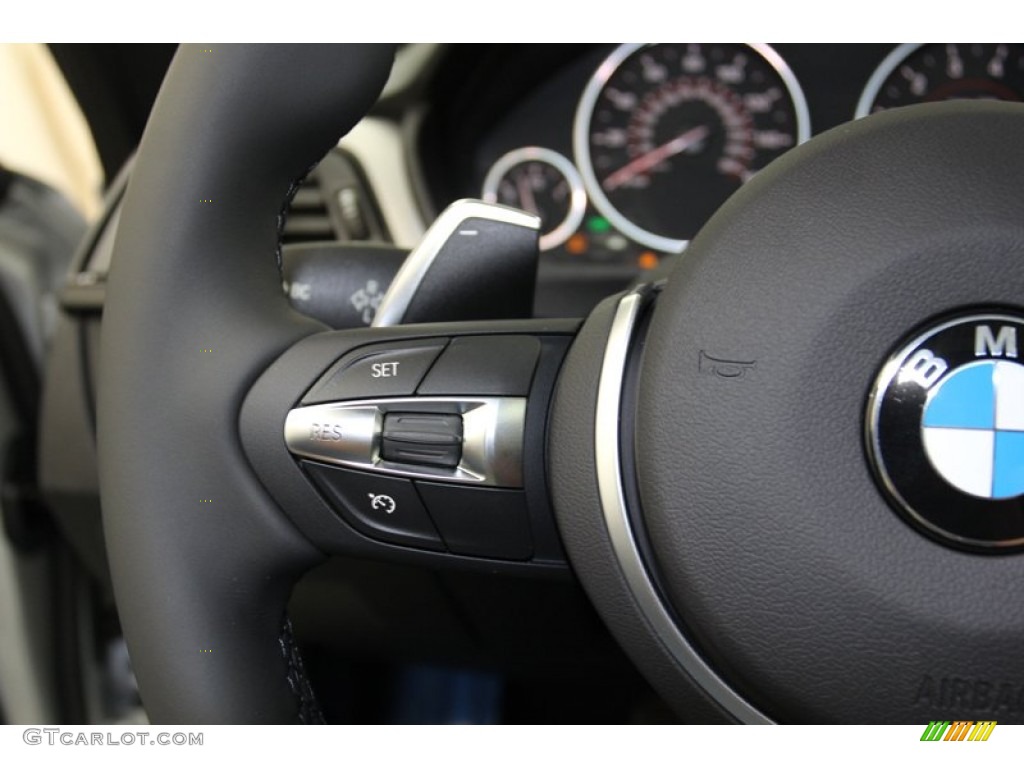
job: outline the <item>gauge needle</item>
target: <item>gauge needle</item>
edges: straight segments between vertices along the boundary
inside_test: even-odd
[[[709,133],[708,127],[701,125],[690,129],[671,140],[648,152],[634,159],[605,178],[601,185],[605,190],[610,192],[628,182],[638,175],[643,173],[667,159],[686,150],[690,147],[706,138]]]
[[[537,207],[529,181],[523,174],[517,177],[517,188],[523,209],[531,213],[539,215],[540,213]]]

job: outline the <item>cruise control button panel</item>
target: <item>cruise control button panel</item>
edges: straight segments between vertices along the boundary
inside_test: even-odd
[[[566,565],[545,486],[546,461],[544,436],[551,394],[571,336],[551,332],[546,324],[534,335],[523,322],[490,334],[478,326],[457,329],[449,325],[437,337],[400,338],[391,330],[386,341],[365,343],[366,332],[354,332],[350,344],[335,347],[334,356],[313,367],[317,346],[329,348],[327,335],[296,346],[296,365],[277,365],[271,372],[292,393],[275,412],[275,392],[265,387],[246,405],[243,422],[276,432],[293,460],[291,475],[299,483],[288,487],[281,478],[281,495],[308,510],[315,536],[331,536],[332,552],[383,557],[392,560],[472,568],[471,560],[486,561],[495,572],[560,571]],[[266,443],[254,441],[246,446],[256,466],[270,466]],[[325,505],[333,512],[330,520],[321,516]],[[268,483],[279,482],[270,470]],[[259,434],[250,426],[243,434]]]
[[[429,340],[369,345],[355,350],[342,358],[317,381],[303,399],[303,404],[358,399],[405,396],[413,394],[426,374],[447,344],[447,339],[429,339]]]

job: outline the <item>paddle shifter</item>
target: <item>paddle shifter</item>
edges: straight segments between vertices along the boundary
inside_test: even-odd
[[[339,329],[371,325],[381,327],[412,323],[527,318],[532,314],[536,278],[540,218],[513,208],[466,199],[451,204],[437,219],[408,257],[401,249],[381,244],[346,243],[291,246],[283,251],[283,267],[286,291],[295,309]]]
[[[426,322],[528,318],[532,313],[537,264],[540,218],[510,207],[464,199],[451,204],[437,219],[400,269],[378,310],[372,326],[377,327]]]

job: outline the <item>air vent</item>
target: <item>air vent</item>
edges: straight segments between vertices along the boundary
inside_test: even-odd
[[[369,241],[388,242],[388,236],[364,179],[353,159],[344,151],[336,149],[327,155],[303,182],[292,200],[285,223],[282,240],[284,245],[317,242],[365,242]]]
[[[339,237],[332,225],[326,202],[320,184],[318,174],[314,171],[303,182],[291,202],[282,235],[282,244],[288,244],[335,240]]]

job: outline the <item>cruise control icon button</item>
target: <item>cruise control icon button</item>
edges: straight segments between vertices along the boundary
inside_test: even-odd
[[[391,514],[395,512],[397,505],[395,501],[392,497],[385,494],[377,494],[369,493],[368,496],[370,503],[371,509],[383,511],[386,514]]]
[[[440,551],[446,549],[411,480],[303,462],[302,466],[338,514],[351,526],[368,537],[381,541],[422,549]]]

